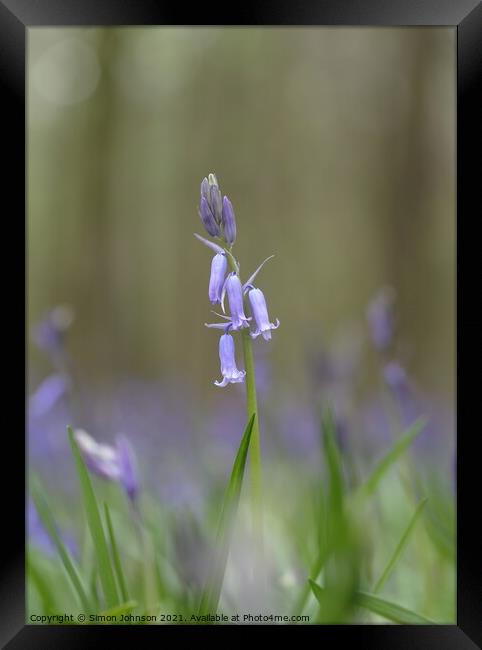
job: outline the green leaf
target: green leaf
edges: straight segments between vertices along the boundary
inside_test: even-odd
[[[325,456],[329,472],[329,514],[336,515],[341,512],[344,490],[343,470],[341,458],[335,435],[335,426],[333,416],[330,409],[326,409],[326,413],[322,421],[322,437]]]
[[[382,588],[392,573],[408,542],[415,527],[415,525],[421,514],[428,500],[427,498],[423,498],[419,503],[409,523],[395,549],[390,559],[380,577],[376,583],[373,590],[374,594],[378,593]]]
[[[40,568],[32,556],[30,551],[27,558],[27,569],[29,582],[34,585],[39,595],[42,605],[43,611],[41,612],[47,615],[56,613],[58,610],[55,606],[55,598],[48,582],[44,577]]]
[[[85,612],[90,612],[91,610],[87,594],[74,561],[64,544],[60,536],[53,516],[46,500],[37,481],[32,480],[32,490],[31,488],[32,497],[40,518],[56,547],[64,567],[79,598],[81,604]]]
[[[89,580],[91,598],[92,602],[95,606],[95,610],[98,611],[100,607],[99,597],[98,593],[97,584],[97,579],[98,575],[97,566],[94,564],[91,569],[90,576],[90,582]]]
[[[68,425],[67,430],[74,458],[76,463],[87,520],[92,538],[98,565],[99,575],[103,590],[106,602],[109,608],[113,607],[119,603],[114,575],[112,568],[107,544],[97,503],[90,476],[84,462],[75,440],[72,428]]]
[[[207,585],[202,595],[199,607],[199,614],[214,613],[218,606],[226,565],[234,519],[237,513],[247,456],[256,414],[253,414],[250,419],[246,428],[236,456],[228,485],[225,492],[217,533],[216,550],[211,565]]]
[[[124,575],[113,528],[109,508],[107,503],[104,504],[105,515],[111,548],[114,567],[121,596],[123,602],[128,602],[129,598]]]
[[[377,488],[382,479],[393,464],[397,461],[423,429],[426,422],[424,419],[419,419],[400,436],[389,451],[378,463],[366,481],[362,484],[358,490],[357,495],[366,497],[371,495]]]
[[[357,592],[355,599],[356,604],[361,607],[365,608],[376,614],[394,622],[402,624],[433,624],[435,622],[408,609],[402,607],[390,601],[368,593],[362,592]]]
[[[435,624],[433,621],[394,603],[369,593],[359,591],[355,593],[354,600],[355,604],[391,621],[402,624]],[[313,593],[320,604],[323,604],[323,597],[325,590],[312,580],[310,582]]]
[[[320,502],[318,526],[318,535],[320,547],[309,574],[312,581],[317,578],[333,550],[338,531],[343,522],[342,517],[344,488],[343,465],[335,434],[335,424],[331,409],[326,406],[321,423],[321,439],[329,475],[328,493],[325,497],[322,484],[320,484]],[[294,607],[293,613],[301,613],[304,609],[310,593],[310,584],[306,582]]]

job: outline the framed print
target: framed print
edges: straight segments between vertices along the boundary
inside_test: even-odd
[[[478,494],[473,403],[466,422],[461,395],[461,316],[464,306],[460,246],[468,237],[480,165],[469,160],[479,141],[482,7],[476,2],[346,2],[235,8],[187,13],[150,2],[20,2],[1,0],[2,59],[0,75],[6,109],[4,194],[12,208],[10,243],[22,250],[22,266],[4,277],[23,278],[24,301],[8,312],[24,316],[24,328],[8,327],[26,358],[7,373],[24,399],[17,409],[20,422],[8,427],[8,464],[12,469],[5,497],[0,639],[6,648],[82,647],[119,634],[161,642],[168,630],[196,644],[198,635],[262,627],[314,634],[321,643],[343,641],[367,648],[474,649],[482,644],[480,550],[474,495]],[[5,289],[18,299],[23,292],[7,280]],[[478,257],[463,254],[469,267]],[[477,278],[475,267],[462,275]]]

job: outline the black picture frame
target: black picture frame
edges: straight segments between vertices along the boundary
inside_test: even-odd
[[[45,626],[25,625],[25,439],[21,432],[25,428],[25,365],[19,364],[19,351],[25,348],[25,298],[16,283],[25,285],[26,133],[26,32],[29,27],[42,26],[195,25],[257,25],[448,26],[456,30],[457,64],[457,187],[457,414],[457,568],[457,624],[426,626],[375,625],[323,626],[283,626],[284,631],[295,628],[296,633],[314,633],[319,644],[349,643],[362,648],[463,650],[482,646],[482,573],[480,559],[482,539],[477,520],[476,496],[480,493],[476,447],[479,434],[473,416],[477,400],[470,400],[469,379],[461,380],[466,368],[462,350],[473,350],[464,334],[465,347],[461,343],[461,327],[467,325],[467,334],[480,332],[477,318],[471,318],[473,299],[460,280],[477,277],[477,240],[471,237],[470,226],[481,219],[477,207],[482,137],[478,117],[482,115],[480,81],[482,77],[482,4],[475,0],[323,0],[294,3],[288,0],[266,3],[244,2],[236,6],[202,3],[187,10],[181,4],[149,0],[0,0],[0,85],[5,118],[2,141],[2,158],[6,164],[2,182],[4,233],[4,248],[17,252],[12,258],[3,256],[3,295],[8,317],[3,319],[9,343],[17,352],[6,373],[13,399],[8,400],[9,412],[18,414],[3,430],[3,465],[8,464],[11,473],[4,485],[2,504],[4,521],[8,521],[8,535],[4,533],[0,588],[0,643],[9,649],[44,648],[86,648],[100,639],[114,639],[118,634],[122,641],[139,643],[139,639],[162,640],[169,627]],[[197,642],[211,626],[187,627],[176,630],[180,640]],[[214,627],[214,635],[224,639],[232,626]],[[236,626],[236,636],[241,640],[249,626]],[[464,245],[464,272],[462,277],[460,250]],[[13,326],[12,314],[22,322]]]

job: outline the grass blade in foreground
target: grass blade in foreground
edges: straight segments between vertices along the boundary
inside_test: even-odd
[[[61,560],[77,594],[84,610],[87,612],[91,611],[88,597],[78,571],[58,532],[53,516],[47,503],[36,481],[32,488],[32,497],[42,522],[54,543],[59,553]]]
[[[404,432],[394,444],[390,450],[379,462],[369,477],[360,487],[356,496],[370,496],[377,488],[384,475],[406,450],[417,436],[421,433],[425,425],[425,419],[419,419],[410,427]]]
[[[72,429],[69,425],[67,429],[74,458],[76,463],[87,519],[93,542],[98,564],[99,575],[108,608],[112,608],[119,603],[114,575],[112,568],[107,544],[97,503],[90,476],[84,462],[75,440]]]
[[[333,516],[338,516],[342,509],[344,489],[343,470],[340,454],[335,435],[335,426],[331,410],[327,408],[327,412],[322,421],[322,439],[325,456],[329,471],[329,490],[328,513]]]
[[[199,608],[199,616],[208,613],[214,613],[217,609],[223,581],[229,548],[231,532],[238,506],[244,474],[247,455],[256,414],[253,414],[250,419],[246,428],[237,453],[228,485],[225,494],[217,532],[216,554],[213,558],[208,582],[202,596]]]
[[[36,564],[30,553],[27,560],[27,573],[29,581],[36,589],[42,603],[43,611],[48,615],[55,614],[58,610],[55,606],[55,599],[49,586],[47,580],[45,580],[40,569]]]
[[[128,602],[129,598],[124,575],[116,541],[109,509],[108,504],[104,502],[105,515],[112,554],[113,562],[121,597],[123,602]]]
[[[329,476],[328,494],[323,509],[323,521],[319,521],[318,525],[323,527],[324,543],[320,545],[320,550],[311,568],[309,576],[311,580],[316,580],[334,548],[334,526],[341,516],[343,508],[343,499],[345,491],[343,473],[343,465],[335,433],[335,425],[332,410],[327,408],[326,413],[321,420],[321,440]],[[310,583],[306,582],[300,595],[294,606],[293,613],[301,613],[304,609],[310,594]],[[325,499],[324,492],[320,498]]]
[[[367,593],[358,591],[355,595],[355,604],[391,621],[401,624],[434,624],[434,622],[412,611],[377,596]],[[310,584],[317,601],[321,603],[324,590],[316,583],[310,580]]]
[[[409,540],[416,523],[420,516],[426,504],[428,499],[424,498],[419,503],[413,515],[398,544],[397,545],[393,554],[377,582],[374,587],[373,591],[374,595],[380,591],[390,576],[396,564],[400,558]]]

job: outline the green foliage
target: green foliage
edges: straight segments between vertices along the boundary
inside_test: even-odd
[[[253,414],[248,423],[241,441],[233,466],[228,485],[226,489],[217,532],[216,551],[213,557],[207,585],[203,593],[199,607],[199,614],[202,615],[216,611],[218,604],[222,586],[234,520],[238,507],[244,475],[245,466],[256,414]]]
[[[433,622],[419,612],[429,611],[437,622],[450,622],[454,616],[455,598],[453,589],[454,561],[452,538],[454,516],[450,496],[434,482],[408,471],[406,478],[413,481],[407,493],[395,469],[413,440],[418,436],[424,423],[418,422],[401,434],[364,482],[357,484],[347,470],[347,459],[338,444],[336,426],[331,411],[325,408],[321,424],[322,469],[304,482],[299,470],[288,465],[281,471],[264,478],[271,490],[265,491],[265,568],[307,566],[305,576],[278,590],[281,611],[309,615],[312,623],[392,622],[403,624],[425,624]],[[198,585],[187,581],[181,559],[176,553],[177,527],[189,514],[171,512],[146,493],[140,508],[130,509],[121,492],[107,485],[93,483],[70,430],[69,436],[78,474],[84,508],[79,521],[85,532],[82,560],[73,560],[63,541],[39,481],[31,480],[32,497],[45,527],[54,542],[59,556],[49,558],[33,547],[28,553],[29,610],[50,615],[63,611],[67,602],[77,603],[83,612],[110,616],[178,613],[186,624],[193,616],[219,613],[220,596],[223,591],[223,610],[236,611],[231,584],[226,582],[227,570],[236,564],[238,548],[232,556],[234,523],[242,530],[253,525],[251,509],[243,510],[242,491],[254,422],[254,415],[245,429],[219,509],[215,506],[221,489],[209,501],[213,515],[219,511],[214,545],[209,543],[212,517],[203,519],[191,512],[188,536],[193,541],[187,561],[206,562],[206,547],[210,550],[207,572]],[[287,515],[283,529],[270,513],[276,508]],[[283,504],[268,501],[283,493]],[[252,549],[243,550],[251,562]],[[435,566],[438,584],[432,584]],[[419,495],[418,503],[413,502],[413,494]],[[103,503],[102,518],[97,504]]]
[[[108,607],[111,608],[119,604],[113,569],[97,502],[89,473],[79,450],[71,427],[67,427],[68,435],[76,465],[79,479],[85,512],[93,543],[97,561],[99,576],[103,589],[105,600]]]

